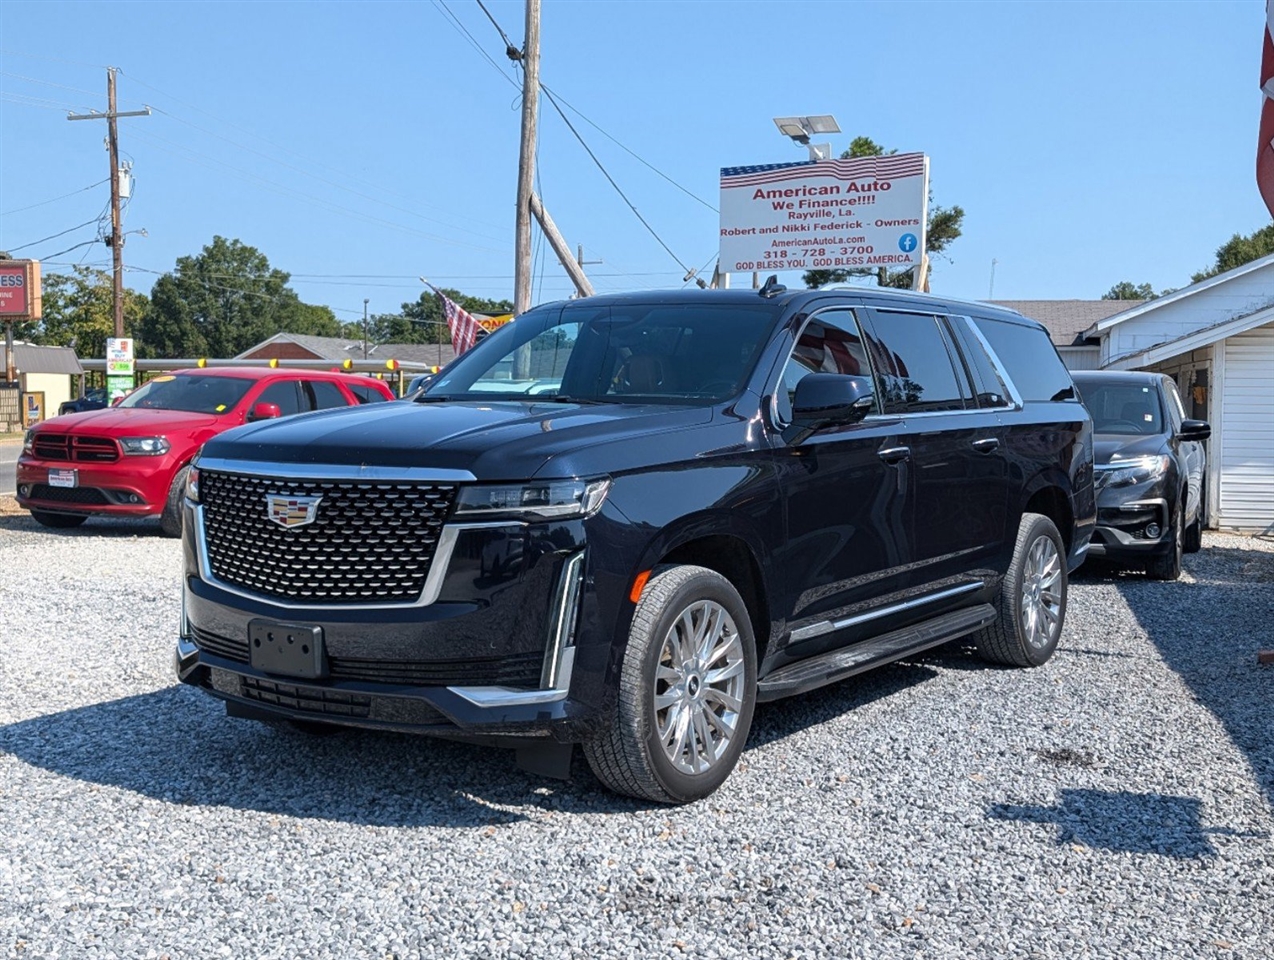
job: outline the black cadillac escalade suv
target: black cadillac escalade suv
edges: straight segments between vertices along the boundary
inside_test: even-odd
[[[601,782],[616,791],[672,803],[703,797],[723,783],[743,749],[756,703],[803,692],[968,634],[988,660],[1021,666],[1043,665],[1056,648],[1066,609],[1067,576],[1083,559],[1095,521],[1091,421],[1043,328],[1011,311],[916,294],[857,288],[787,291],[772,281],[757,291],[701,291],[605,296],[539,306],[494,333],[443,371],[412,402],[353,408],[248,425],[208,441],[191,472],[185,507],[183,612],[175,663],[180,679],[225,700],[231,715],[411,731],[515,746],[524,767],[562,774],[578,742]]]

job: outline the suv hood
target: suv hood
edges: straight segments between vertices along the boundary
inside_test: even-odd
[[[122,436],[138,436],[181,435],[209,429],[224,429],[233,422],[228,414],[219,415],[149,408],[127,408],[111,407],[103,409],[59,416],[44,422],[41,428],[54,432],[73,432],[117,437]]]
[[[1096,464],[1104,464],[1116,459],[1125,460],[1143,456],[1156,455],[1165,452],[1165,437],[1159,434],[1147,435],[1104,434],[1094,434],[1094,458]]]
[[[452,401],[435,403],[410,402],[369,405],[252,424],[222,434],[205,444],[202,458],[296,464],[368,465],[466,470],[483,480],[531,478],[553,458],[566,458],[560,465],[562,476],[606,471],[591,454],[604,446],[649,435],[673,433],[712,422],[712,408],[651,405],[553,403],[518,401]],[[615,469],[613,453],[604,460],[608,469]]]

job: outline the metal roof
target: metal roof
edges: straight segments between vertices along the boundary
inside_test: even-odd
[[[15,344],[13,348],[14,367],[21,373],[79,375],[85,372],[74,350],[70,347],[50,346],[40,346],[29,344]]]

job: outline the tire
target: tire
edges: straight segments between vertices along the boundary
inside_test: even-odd
[[[1035,667],[1046,663],[1055,652],[1065,620],[1068,582],[1064,545],[1055,525],[1047,516],[1031,513],[1023,513],[1011,562],[996,600],[997,620],[974,636],[979,654],[989,662],[1020,667]]]
[[[1185,542],[1183,525],[1184,503],[1180,503],[1177,508],[1169,552],[1165,556],[1152,558],[1147,564],[1147,576],[1151,579],[1161,581],[1174,581],[1179,578],[1182,567],[1182,558]]]
[[[182,510],[182,504],[186,482],[191,467],[187,466],[179,470],[175,476],[167,496],[164,508],[161,514],[160,521],[161,531],[165,537],[176,538],[181,536],[183,527]]]
[[[44,527],[58,529],[67,529],[79,527],[89,518],[85,515],[63,514],[32,510],[31,515],[36,522]]]
[[[603,728],[583,744],[583,752],[599,781],[613,792],[664,803],[686,803],[708,796],[723,783],[736,764],[747,739],[756,700],[756,649],[749,612],[732,584],[716,572],[697,566],[684,565],[659,568],[648,583],[635,610],[622,665],[617,700]],[[688,649],[681,642],[701,634],[701,646]]]
[[[1201,502],[1192,521],[1185,529],[1183,539],[1183,553],[1196,553],[1202,548],[1202,506]],[[1183,508],[1187,498],[1183,494]]]

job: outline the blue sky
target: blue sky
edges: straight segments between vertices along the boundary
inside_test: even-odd
[[[845,132],[831,140],[839,152],[858,133],[900,150],[929,153],[935,201],[966,208],[964,235],[934,267],[934,292],[986,298],[994,258],[996,299],[1097,298],[1118,280],[1182,287],[1228,237],[1269,223],[1254,182],[1262,8],[1259,2],[1028,3],[664,2],[657,0],[544,0],[542,80],[588,119],[569,114],[582,135],[673,255],[641,225],[547,103],[541,112],[540,193],[568,242],[583,245],[599,291],[681,286],[685,265],[711,270],[716,248],[719,167],[805,159],[771,122],[772,116],[833,113]],[[103,121],[67,122],[66,112],[105,108],[105,64],[119,67],[120,109],[156,108],[151,117],[120,120],[122,148],[137,181],[124,229],[148,232],[127,237],[128,286],[148,292],[156,275],[221,234],[259,247],[306,301],[331,305],[341,319],[394,310],[420,293],[418,274],[476,295],[511,298],[520,96],[498,35],[474,0],[364,3],[264,2],[4,3],[0,11],[0,249],[17,247],[95,219],[109,198],[107,166]],[[108,265],[108,249],[100,244],[50,256],[95,235],[91,224],[16,253],[50,260],[49,272],[79,260]],[[572,289],[550,250],[537,244],[535,301],[559,299]],[[492,0],[487,7],[517,45],[524,34],[521,2]],[[598,127],[677,184],[671,184],[603,134]],[[453,21],[458,21],[496,65],[486,61]]]

